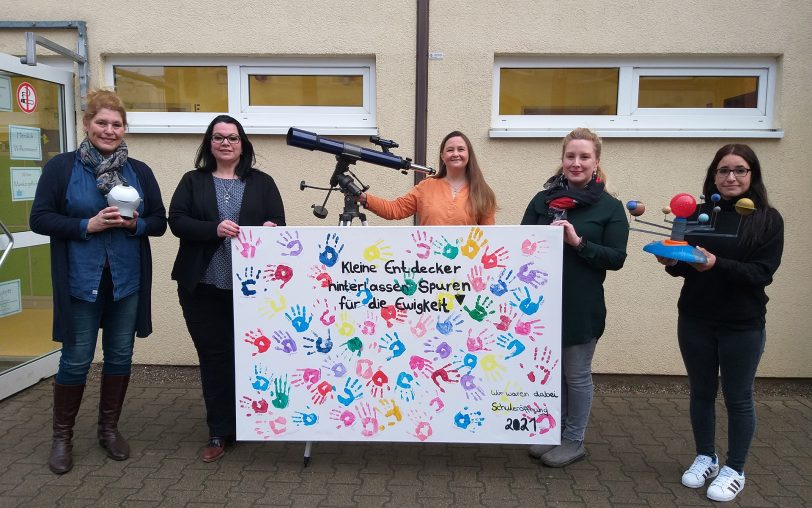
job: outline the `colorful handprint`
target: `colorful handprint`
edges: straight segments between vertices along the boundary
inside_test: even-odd
[[[461,251],[462,255],[472,260],[476,257],[482,247],[488,243],[487,239],[483,240],[484,232],[480,227],[473,227],[470,231],[466,243],[462,246]]]
[[[419,259],[427,259],[431,253],[431,245],[433,241],[433,237],[429,236],[426,231],[417,231],[412,233],[411,237],[416,248],[414,252]],[[407,253],[413,253],[413,250],[407,249]]]
[[[250,330],[246,332],[244,342],[254,345],[257,350],[252,352],[252,356],[264,353],[268,351],[271,345],[271,339],[270,339],[264,335],[261,329],[257,329],[255,330]]]
[[[319,248],[323,250],[319,255],[319,261],[327,267],[332,267],[337,263],[340,254],[344,248],[344,244],[340,242],[340,236],[336,233],[328,233],[326,237],[324,245],[319,244]]]
[[[281,253],[282,256],[291,256],[295,257],[300,255],[304,248],[302,243],[299,238],[299,231],[292,232],[286,231],[280,235],[280,239],[276,243],[282,247],[283,249]]]
[[[244,231],[241,231],[236,240],[233,244],[238,253],[244,258],[249,259],[255,257],[257,248],[261,243],[261,239],[254,240],[252,231],[249,231],[247,236]]]

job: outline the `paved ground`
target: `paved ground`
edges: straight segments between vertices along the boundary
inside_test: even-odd
[[[545,468],[527,457],[525,446],[316,443],[309,468],[302,468],[302,443],[240,443],[219,462],[206,465],[197,459],[207,435],[197,372],[188,368],[140,367],[134,373],[121,427],[132,445],[132,458],[123,462],[110,461],[94,439],[97,389],[88,389],[76,429],[74,470],[62,476],[52,475],[46,464],[49,449],[52,399],[50,378],[0,403],[0,507],[15,506],[303,506],[708,506],[703,490],[684,489],[678,480],[685,466],[693,459],[684,380],[672,378],[598,378],[594,409],[587,437],[588,459],[562,469]],[[812,506],[812,381],[757,382],[758,429],[748,464],[746,489],[731,506]],[[726,430],[720,426],[718,440],[724,453]]]

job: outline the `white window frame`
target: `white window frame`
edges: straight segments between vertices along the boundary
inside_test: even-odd
[[[352,124],[359,117],[367,119],[371,113],[368,99],[370,95],[370,67],[315,67],[290,66],[269,68],[268,66],[256,67],[243,66],[240,70],[240,111],[251,116],[252,120],[258,124],[273,123],[301,127],[302,117],[308,118],[308,123],[314,123],[319,126],[341,125]],[[336,76],[343,75],[354,76],[361,75],[363,79],[363,92],[364,104],[359,107],[329,106],[250,106],[249,101],[249,76],[264,73],[276,75],[331,75]]]
[[[494,62],[492,116],[490,137],[562,137],[575,127],[590,127],[605,137],[717,137],[782,138],[783,131],[775,128],[773,121],[776,85],[777,65],[775,58],[678,59],[564,58],[497,57]],[[619,69],[618,82],[617,115],[499,115],[499,105],[501,68],[615,68]],[[637,106],[640,76],[758,76],[757,108],[712,108],[641,108]]]
[[[228,114],[238,119],[249,134],[286,134],[290,126],[315,131],[320,134],[365,136],[378,134],[376,122],[375,63],[373,58],[287,58],[264,59],[231,57],[213,58],[196,57],[170,58],[128,57],[107,57],[105,64],[105,78],[107,86],[114,87],[114,66],[212,66],[227,67],[228,111],[199,113],[179,112],[128,112],[129,133],[203,133],[212,119],[219,114]],[[254,107],[248,105],[248,74],[299,75],[363,75],[363,105],[359,107]]]

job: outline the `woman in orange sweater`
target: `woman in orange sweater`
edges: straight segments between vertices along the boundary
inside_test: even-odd
[[[405,195],[391,201],[366,193],[360,195],[359,200],[368,209],[380,217],[387,219],[402,219],[417,214],[419,225],[495,225],[496,200],[495,194],[485,180],[476,159],[470,140],[462,132],[454,131],[445,136],[440,146],[439,169],[436,176],[426,178],[416,185]]]

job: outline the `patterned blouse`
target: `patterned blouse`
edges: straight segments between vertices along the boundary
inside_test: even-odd
[[[238,178],[232,179],[224,179],[213,176],[220,221],[229,220],[238,223],[239,215],[246,183]],[[231,290],[233,278],[231,260],[231,239],[226,236],[214,254],[200,282],[213,285],[220,289]]]

